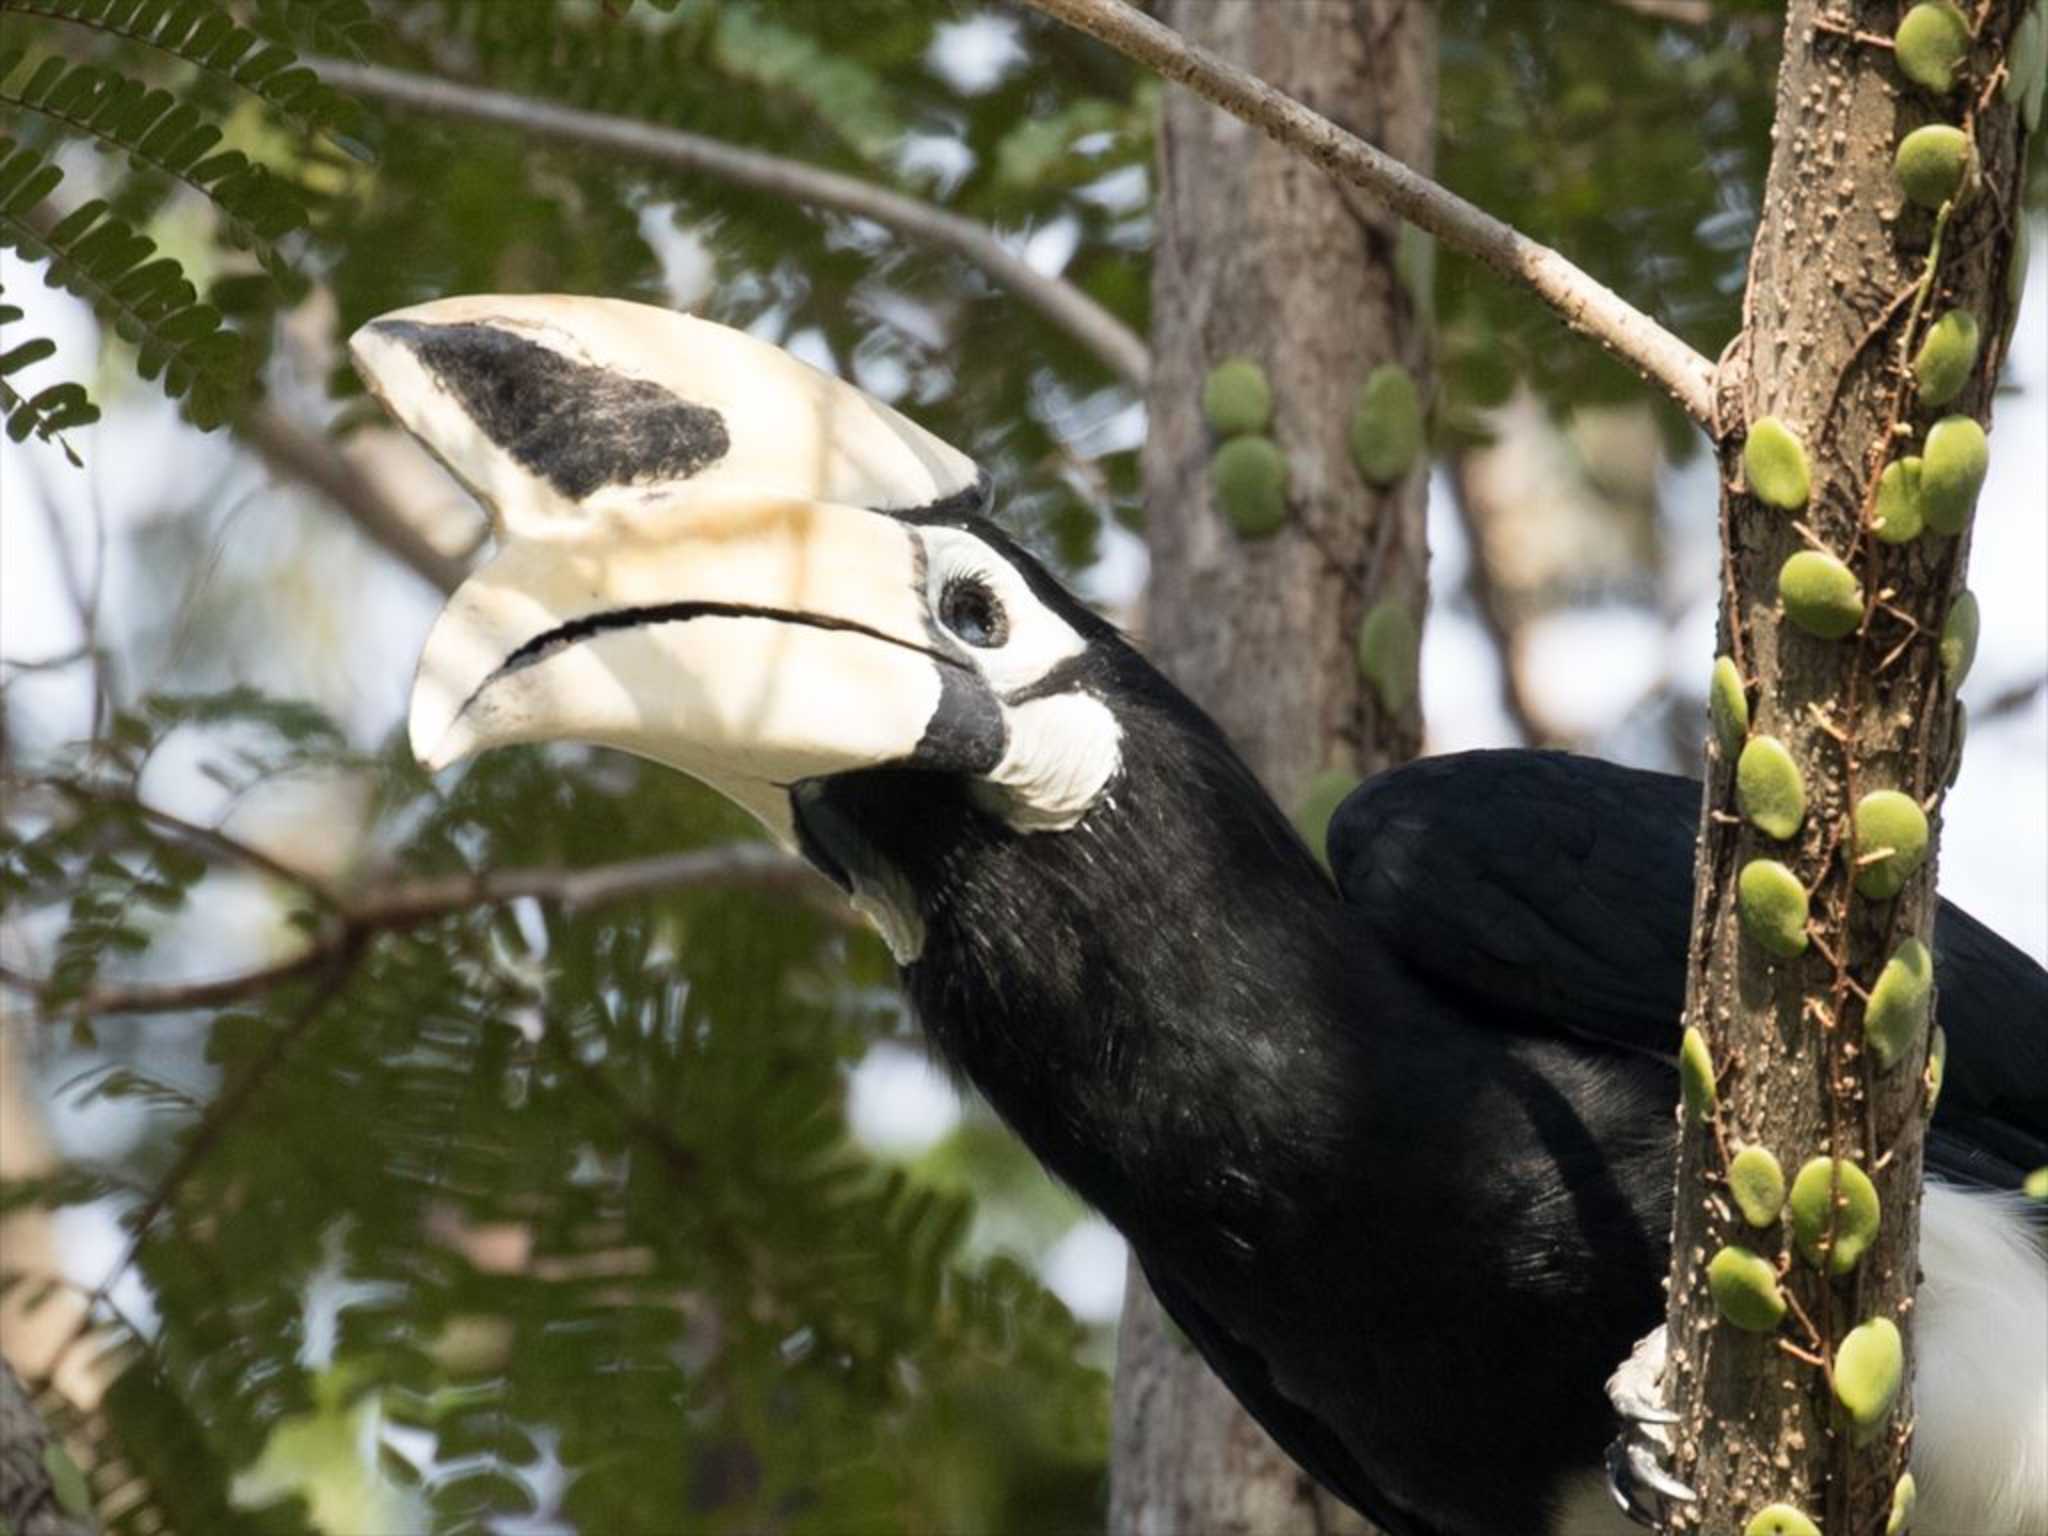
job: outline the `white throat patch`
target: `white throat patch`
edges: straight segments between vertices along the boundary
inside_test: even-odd
[[[1009,735],[1004,757],[988,775],[972,785],[978,802],[1020,832],[1063,831],[1074,826],[1101,798],[1121,763],[1121,729],[1110,709],[1091,694],[1062,692],[1003,709]]]

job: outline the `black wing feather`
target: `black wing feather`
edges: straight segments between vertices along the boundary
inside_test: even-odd
[[[1669,1058],[1676,1048],[1691,919],[1693,852],[1702,790],[1698,782],[1559,753],[1495,750],[1428,759],[1371,779],[1346,799],[1330,822],[1328,852],[1341,892],[1376,938],[1424,981],[1504,1025]],[[1964,1183],[2009,1185],[2048,1155],[2048,972],[1979,923],[1943,901],[1935,925],[1940,1018],[1949,1040],[1947,1075],[1929,1147],[1929,1166]]]
[[[1312,1477],[1355,1507],[1389,1536],[1445,1536],[1437,1527],[1419,1524],[1413,1516],[1394,1507],[1366,1477],[1338,1436],[1317,1418],[1285,1396],[1274,1383],[1264,1358],[1214,1319],[1163,1267],[1144,1265],[1140,1263],[1157,1300],[1221,1380],[1277,1445]]]

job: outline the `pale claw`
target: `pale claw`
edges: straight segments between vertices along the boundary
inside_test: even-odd
[[[1662,1502],[1691,1503],[1696,1493],[1664,1469],[1671,1452],[1667,1426],[1679,1420],[1665,1405],[1660,1382],[1666,1365],[1666,1333],[1661,1326],[1643,1338],[1606,1384],[1609,1397],[1625,1427],[1608,1449],[1606,1461],[1608,1488],[1625,1514],[1642,1525],[1655,1526],[1663,1515]]]

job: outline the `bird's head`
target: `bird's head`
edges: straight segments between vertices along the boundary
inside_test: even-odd
[[[1055,833],[1080,823],[1108,793],[1122,766],[1122,729],[1093,679],[1103,648],[1129,653],[1112,631],[983,518],[989,483],[971,460],[864,393],[744,334],[701,320],[626,302],[560,296],[474,297],[424,304],[369,322],[350,342],[356,367],[393,415],[485,503],[496,529],[496,554],[454,594],[422,653],[409,716],[412,750],[434,770],[496,745],[570,739],[622,749],[680,769],[723,792],[861,897],[861,871],[851,869],[819,786],[868,770],[907,769],[958,777],[977,810],[1020,834]],[[916,943],[874,912],[900,957]]]

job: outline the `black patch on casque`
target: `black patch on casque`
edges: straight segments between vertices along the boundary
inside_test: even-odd
[[[887,515],[907,523],[964,526],[966,520],[986,517],[993,500],[993,483],[986,470],[978,471],[975,481],[949,495],[913,508],[889,510]]]
[[[574,360],[507,329],[483,323],[432,325],[409,321],[385,321],[376,328],[403,341],[495,443],[566,496],[579,499],[607,485],[687,479],[724,457],[730,449],[729,432],[719,411],[684,400],[656,383]]]

